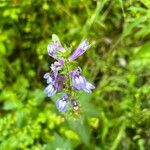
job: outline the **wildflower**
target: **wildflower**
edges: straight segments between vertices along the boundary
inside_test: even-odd
[[[53,34],[52,36],[53,42],[49,43],[49,44],[47,48],[48,54],[55,59],[57,59],[57,54],[60,52],[64,52],[64,49],[61,44],[58,37],[56,36],[58,35]]]
[[[54,83],[56,80],[56,76],[57,78],[58,72],[56,71],[51,73],[48,72],[44,74],[44,79],[48,80],[47,81],[47,84],[52,83]]]
[[[64,93],[61,98],[59,98],[56,102],[56,106],[59,111],[64,112],[67,110],[68,104],[68,95],[65,93]]]
[[[78,70],[72,71],[71,71],[70,75],[72,80],[72,84],[75,89],[79,90],[83,90],[88,93],[91,93],[91,90],[96,88],[95,87],[95,86],[91,84],[91,83],[87,81],[85,77],[81,75],[81,70],[82,72],[81,68],[76,69]]]
[[[73,63],[69,61],[73,61],[83,54],[90,46],[89,42],[86,40],[82,41],[73,53],[69,58],[67,58],[69,51],[65,54],[65,50],[61,44],[57,35],[52,35],[52,42],[48,45],[47,49],[50,56],[57,60],[53,63],[52,63],[50,67],[51,71],[44,74],[44,79],[46,79],[47,84],[48,84],[44,91],[48,96],[49,97],[50,97],[59,92],[63,91],[67,91],[67,93],[63,93],[61,97],[56,101],[56,105],[57,109],[61,112],[65,112],[66,111],[69,104],[73,106],[72,107],[74,111],[78,111],[79,109],[79,105],[73,97],[77,91],[78,90],[82,90],[90,94],[95,87],[89,82],[86,79],[82,74],[82,70],[79,66],[78,69],[74,70],[71,69],[74,68],[74,63]]]
[[[47,95],[48,93],[48,97],[49,97],[53,96],[56,92],[61,90],[63,87],[63,81],[65,80],[65,76],[59,74],[57,73],[59,72],[55,71],[51,73],[46,72],[48,73],[45,73],[44,77],[47,81],[48,86],[47,86],[44,91]]]
[[[55,61],[53,64],[52,63],[50,68],[54,71],[57,70],[58,71],[62,69],[64,65],[64,59],[59,59],[61,60]]]
[[[72,61],[76,59],[83,54],[86,50],[90,48],[91,46],[87,40],[85,40],[81,42],[77,48],[69,58],[70,61]]]
[[[49,97],[53,96],[57,91],[56,87],[54,85],[50,84],[45,88],[44,92],[49,96],[47,97]]]

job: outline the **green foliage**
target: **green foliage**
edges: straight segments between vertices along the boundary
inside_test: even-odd
[[[94,0],[68,0],[43,0],[33,1],[23,0],[2,0],[0,3],[0,91],[0,150],[70,150],[74,149],[85,150],[144,150],[149,149],[150,145],[149,135],[150,137],[150,93],[150,43],[149,39],[150,35],[150,4],[149,0],[141,0],[137,1],[131,0]],[[85,69],[83,71],[84,75],[95,83],[96,88],[92,94],[82,94],[78,95],[78,100],[81,104],[80,110],[80,114],[69,113],[63,114],[58,113],[55,107],[55,96],[51,99],[46,97],[43,91],[45,86],[43,78],[43,74],[49,69],[49,64],[54,61],[47,54],[47,45],[50,40],[53,33],[57,34],[60,38],[62,42],[73,49],[84,38],[88,38],[92,44],[92,48],[83,56],[78,59],[80,66]]]

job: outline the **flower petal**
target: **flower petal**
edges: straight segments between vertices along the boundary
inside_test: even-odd
[[[83,54],[86,50],[90,48],[91,46],[87,40],[85,40],[81,42],[77,48],[69,58],[70,61],[72,61],[76,59]]]
[[[44,74],[43,78],[46,79],[51,75],[47,72],[47,73]]]
[[[56,106],[59,111],[64,112],[67,110],[68,104],[68,95],[65,93],[64,93],[61,98],[56,101]]]

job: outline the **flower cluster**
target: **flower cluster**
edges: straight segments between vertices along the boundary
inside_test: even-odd
[[[69,104],[69,101],[72,106],[73,110],[76,111],[79,109],[79,105],[76,101],[74,96],[77,91],[82,90],[88,93],[91,93],[93,88],[94,90],[95,88],[96,87],[86,80],[86,78],[82,75],[82,71],[80,67],[76,67],[75,65],[72,65],[74,61],[75,60],[80,56],[88,49],[91,47],[88,41],[86,40],[82,41],[73,53],[70,56],[70,52],[65,49],[61,44],[56,34],[52,35],[52,42],[50,43],[49,44],[47,48],[48,54],[50,56],[56,60],[50,67],[51,71],[44,74],[44,79],[46,79],[47,84],[48,84],[44,91],[48,96],[49,97],[50,97],[57,93],[61,92],[63,93],[61,97],[56,101],[56,106],[59,111],[64,112],[66,111]]]

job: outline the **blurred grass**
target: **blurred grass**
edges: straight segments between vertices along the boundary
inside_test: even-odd
[[[150,41],[150,4],[149,0],[140,0],[136,1],[132,0],[78,0],[80,1],[72,0],[57,0],[59,1],[49,0],[30,1],[22,0],[1,0],[0,3],[0,101],[0,150],[15,150],[19,149],[26,150],[67,150],[78,149],[83,150],[87,149],[92,150],[148,150],[150,146],[150,124],[150,93]],[[96,90],[90,95],[82,94],[77,98],[81,105],[81,115],[73,116],[69,114],[63,115],[57,112],[54,101],[55,97],[51,100],[44,95],[43,90],[45,86],[43,79],[43,75],[49,68],[50,63],[54,61],[47,55],[46,47],[53,33],[57,34],[63,43],[75,49],[76,47],[83,38],[88,38],[92,44],[92,48],[82,57],[78,59],[80,65],[83,69],[85,76],[93,81],[96,86]]]

